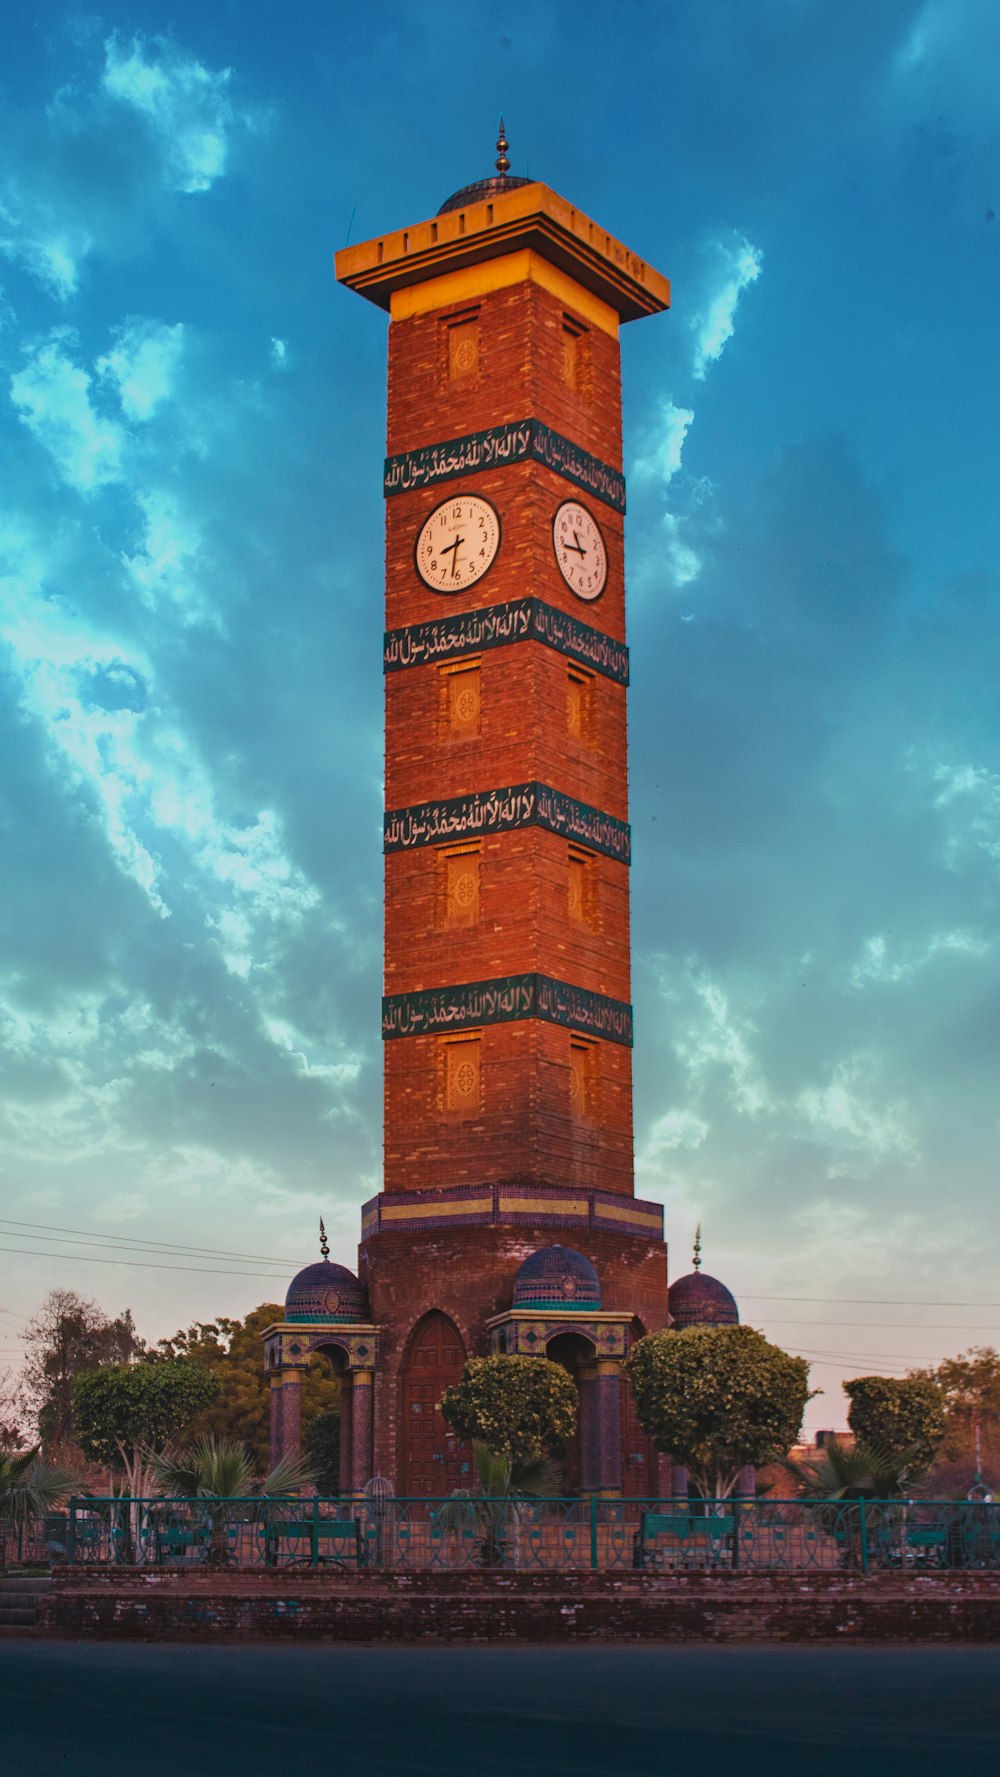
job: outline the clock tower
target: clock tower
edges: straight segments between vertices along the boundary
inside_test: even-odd
[[[580,1427],[567,1478],[589,1491],[655,1493],[655,1455],[637,1430],[620,1367],[632,1338],[667,1324],[667,1265],[660,1207],[634,1198],[632,1129],[625,607],[619,325],[666,309],[668,282],[585,213],[542,184],[510,176],[502,125],[496,176],[459,190],[432,218],[337,253],[337,280],[389,313],[386,496],[384,1190],[364,1207],[358,1280],[367,1292],[370,1365],[351,1363],[342,1415],[345,1481],[356,1487],[380,1470],[402,1495],[442,1494],[469,1482],[469,1452],[448,1436],[436,1404],[469,1355],[525,1352],[567,1363],[580,1388]]]

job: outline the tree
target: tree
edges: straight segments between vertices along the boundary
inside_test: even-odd
[[[813,1459],[782,1458],[781,1467],[794,1482],[798,1492],[807,1498],[822,1500],[887,1500],[909,1496],[922,1481],[926,1468],[917,1448],[896,1452],[862,1442],[846,1443],[834,1438],[829,1440]]]
[[[27,1442],[25,1428],[29,1409],[25,1387],[14,1375],[6,1371],[0,1374],[0,1451],[12,1452],[23,1448]]]
[[[126,1364],[145,1350],[136,1332],[131,1312],[127,1309],[112,1320],[94,1303],[68,1290],[53,1290],[26,1327],[27,1358],[24,1367],[24,1382],[34,1411],[43,1450],[56,1453],[66,1446],[72,1435],[74,1379],[80,1374],[105,1365]]]
[[[445,1390],[439,1406],[446,1425],[461,1438],[475,1440],[511,1461],[536,1459],[557,1454],[576,1427],[577,1393],[569,1374],[556,1363],[537,1357],[498,1356],[468,1359],[459,1382]]]
[[[216,1398],[189,1427],[191,1437],[207,1435],[238,1440],[248,1446],[260,1471],[269,1459],[270,1385],[264,1369],[262,1335],[266,1327],[284,1319],[284,1309],[281,1305],[264,1303],[240,1321],[221,1316],[208,1323],[195,1324],[158,1343],[154,1361],[182,1357],[193,1359],[218,1378],[220,1389]],[[314,1355],[310,1360],[302,1381],[302,1423],[305,1431],[318,1415],[339,1412],[340,1381],[321,1354]]]
[[[175,1358],[156,1363],[104,1367],[77,1375],[74,1386],[74,1425],[76,1437],[84,1454],[121,1469],[127,1492],[134,1497],[142,1494],[145,1462],[150,1454],[160,1451],[188,1426],[218,1393],[219,1381],[191,1359]]]
[[[994,1347],[976,1347],[942,1362],[936,1369],[912,1370],[909,1376],[934,1381],[942,1393],[945,1416],[945,1435],[937,1452],[930,1483],[932,1490],[943,1495],[964,1495],[975,1480],[984,1476],[995,1492],[1000,1481],[1000,1356]]]
[[[37,1519],[58,1506],[74,1484],[72,1472],[43,1461],[36,1447],[25,1451],[0,1451],[0,1572],[5,1568],[9,1530],[20,1531],[29,1528]]]
[[[869,1376],[846,1381],[843,1386],[851,1403],[847,1421],[860,1444],[898,1459],[904,1457],[911,1468],[926,1469],[945,1433],[945,1414],[943,1397],[937,1383],[925,1377],[896,1378]]]
[[[808,1398],[808,1363],[769,1343],[760,1332],[746,1326],[698,1327],[653,1333],[639,1340],[625,1362],[640,1424],[660,1450],[688,1468],[697,1486],[706,1497],[727,1497],[744,1466],[760,1465],[785,1455],[795,1440]]]
[[[156,1481],[168,1497],[231,1500],[251,1497],[272,1498],[289,1494],[312,1482],[313,1474],[307,1461],[286,1456],[260,1479],[251,1450],[236,1440],[216,1437],[210,1434],[196,1439],[184,1450],[176,1454],[166,1452],[150,1456],[149,1465]]]
[[[305,1457],[313,1471],[318,1492],[325,1497],[338,1497],[340,1490],[340,1414],[336,1412],[319,1414],[311,1420],[306,1429],[303,1441]]]

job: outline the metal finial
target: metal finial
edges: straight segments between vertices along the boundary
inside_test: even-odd
[[[499,135],[496,145],[498,157],[495,164],[497,171],[501,176],[505,176],[510,170],[510,162],[506,155],[509,144],[505,134],[504,123],[502,115],[499,120]]]
[[[323,1220],[324,1219],[320,1218],[319,1226],[320,1232],[320,1245],[322,1257],[327,1261],[329,1258],[329,1247]]]
[[[694,1243],[693,1258],[693,1267],[696,1272],[700,1270],[701,1262],[701,1229],[699,1223],[696,1228]]]

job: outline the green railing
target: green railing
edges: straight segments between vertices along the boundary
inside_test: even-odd
[[[489,1499],[461,1493],[444,1498],[230,1500],[78,1498],[45,1522],[45,1549],[49,1560],[107,1567],[119,1565],[195,1569],[403,1570],[497,1568],[530,1572],[641,1570],[655,1573],[816,1571],[870,1573],[1000,1570],[1000,1504],[947,1501],[832,1501],[778,1500],[702,1502],[665,1499]]]

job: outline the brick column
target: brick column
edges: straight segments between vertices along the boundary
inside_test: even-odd
[[[369,1369],[355,1369],[351,1373],[351,1492],[360,1494],[373,1473],[372,1439],[373,1435],[373,1394],[374,1372]]]
[[[618,1496],[621,1491],[621,1371],[618,1360],[600,1359],[581,1367],[579,1385],[580,1411],[580,1492]]]
[[[351,1494],[353,1486],[352,1456],[353,1450],[353,1393],[351,1372],[346,1372],[341,1379],[340,1404],[340,1442],[339,1465],[339,1486],[341,1497],[346,1497]]]
[[[301,1369],[287,1368],[272,1372],[270,1379],[270,1459],[272,1467],[285,1456],[298,1457],[301,1453],[301,1391],[302,1373]]]

